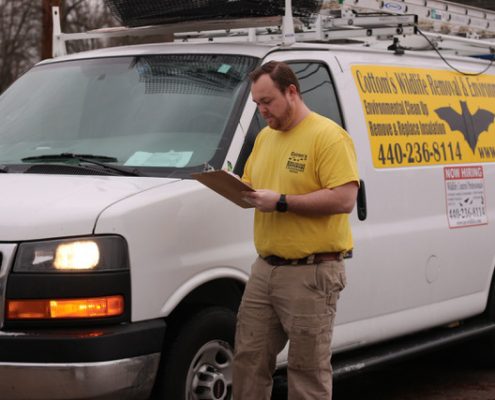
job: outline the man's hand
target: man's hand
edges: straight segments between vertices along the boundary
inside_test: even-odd
[[[272,212],[276,210],[276,204],[280,197],[280,194],[270,190],[260,189],[253,192],[242,192],[243,199],[250,204],[260,211],[265,212]]]

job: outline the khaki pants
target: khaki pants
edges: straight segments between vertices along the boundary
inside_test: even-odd
[[[330,347],[337,302],[340,292],[345,286],[345,273],[343,261],[327,261],[319,264],[272,266],[259,257],[252,267],[252,273],[245,290],[239,311],[236,334],[233,379],[233,400],[270,400],[272,388],[272,377],[276,364],[276,357],[289,340],[288,369],[288,400],[330,400],[332,395],[332,371],[330,363],[331,355]]]

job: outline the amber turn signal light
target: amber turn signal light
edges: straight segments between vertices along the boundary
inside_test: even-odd
[[[70,299],[52,299],[30,300],[8,300],[7,305],[7,318],[12,320],[31,319],[52,319],[75,318],[99,318],[117,316],[124,313],[124,299],[122,295],[109,296],[92,298]]]

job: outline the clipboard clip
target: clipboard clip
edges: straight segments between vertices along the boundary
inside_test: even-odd
[[[210,172],[215,170],[216,169],[207,162],[205,162],[203,168],[203,172]]]

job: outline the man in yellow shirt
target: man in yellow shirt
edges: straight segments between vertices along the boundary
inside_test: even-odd
[[[238,400],[269,400],[271,396],[272,380],[277,355],[289,340],[288,369],[288,400],[330,400],[332,395],[331,342],[337,300],[346,283],[343,256],[352,250],[353,243],[348,217],[354,206],[359,183],[354,146],[351,137],[334,122],[311,111],[302,100],[296,76],[286,63],[270,62],[255,70],[250,76],[252,83],[252,98],[268,124],[258,135],[252,152],[246,164],[242,179],[257,191],[244,193],[246,201],[255,206],[254,241],[260,257],[254,263],[238,314],[235,349],[233,381],[233,399]]]

